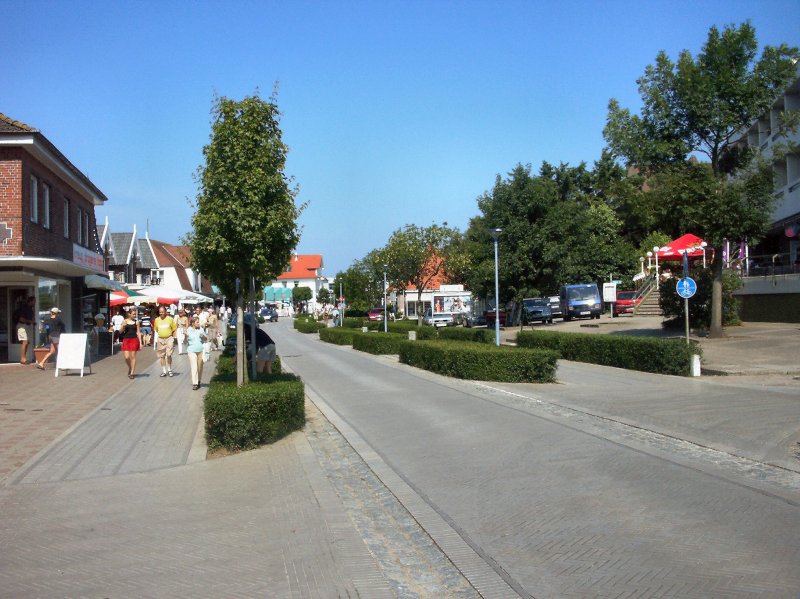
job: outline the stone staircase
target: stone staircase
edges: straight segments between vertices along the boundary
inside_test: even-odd
[[[663,313],[660,308],[659,303],[659,293],[657,289],[652,288],[634,310],[634,315],[641,316],[663,316]]]

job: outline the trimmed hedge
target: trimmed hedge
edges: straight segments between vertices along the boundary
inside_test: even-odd
[[[327,327],[327,323],[303,318],[296,318],[293,323],[294,329],[301,333],[309,334],[316,333],[323,328]]]
[[[224,377],[228,375],[235,375],[236,371],[236,364],[233,353],[228,355],[227,353],[219,356],[216,372],[216,376],[220,377]],[[282,370],[280,357],[276,355],[276,357],[272,364],[272,374],[280,374]],[[234,354],[235,352],[235,345],[234,347]]]
[[[469,343],[439,341],[405,342],[400,349],[400,362],[447,376],[464,379],[475,380],[513,382],[554,382],[558,354],[553,351],[516,348]]]
[[[523,331],[517,334],[517,343],[519,347],[556,350],[563,359],[661,374],[691,376],[691,356],[695,354],[702,355],[702,349],[695,343],[687,345],[685,340],[603,334],[571,333],[544,331]]]
[[[303,427],[305,422],[304,401],[304,385],[296,376],[287,374],[260,375],[258,380],[249,383],[240,388],[236,386],[235,373],[228,373],[214,376],[205,398],[205,421],[207,441],[210,449],[223,447],[229,450],[250,449],[279,439],[290,433]]]
[[[360,329],[356,329],[343,327],[334,327],[319,330],[320,340],[339,345],[352,345],[354,337],[363,335]]]
[[[399,354],[402,345],[409,342],[406,335],[395,333],[383,334],[385,333],[370,333],[357,335],[352,338],[352,344],[354,349],[377,355],[394,354]]]
[[[359,329],[363,326],[367,326],[370,321],[365,317],[359,318],[354,318],[346,317],[342,319],[342,326],[339,328],[344,328]]]
[[[495,343],[495,329],[474,329],[460,328],[444,327],[439,329],[438,333],[439,339],[457,340],[484,343]]]

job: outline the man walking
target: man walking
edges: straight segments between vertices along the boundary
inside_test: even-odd
[[[159,315],[154,322],[155,330],[157,335],[156,344],[156,351],[157,355],[160,359],[162,370],[160,377],[173,376],[172,366],[171,368],[173,350],[177,328],[175,321],[172,317],[167,315],[166,306],[159,306]]]

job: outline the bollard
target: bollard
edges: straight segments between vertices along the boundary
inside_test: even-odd
[[[691,359],[691,376],[697,377],[701,376],[701,364],[700,355],[694,354]]]
[[[411,341],[416,341],[416,336],[417,332],[415,331],[408,331],[408,340]]]

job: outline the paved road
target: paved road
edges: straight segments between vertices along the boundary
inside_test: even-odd
[[[300,375],[331,421],[363,441],[362,453],[392,491],[409,498],[405,505],[422,523],[431,511],[454,533],[510,588],[523,597],[723,597],[746,596],[796,597],[800,591],[800,480],[788,449],[800,415],[800,400],[790,391],[767,390],[756,395],[749,389],[572,364],[561,365],[559,385],[505,386],[452,381],[397,364],[394,358],[372,357],[281,328],[274,329],[283,360]],[[750,434],[747,421],[760,417],[758,433]],[[461,567],[459,554],[449,556]]]

